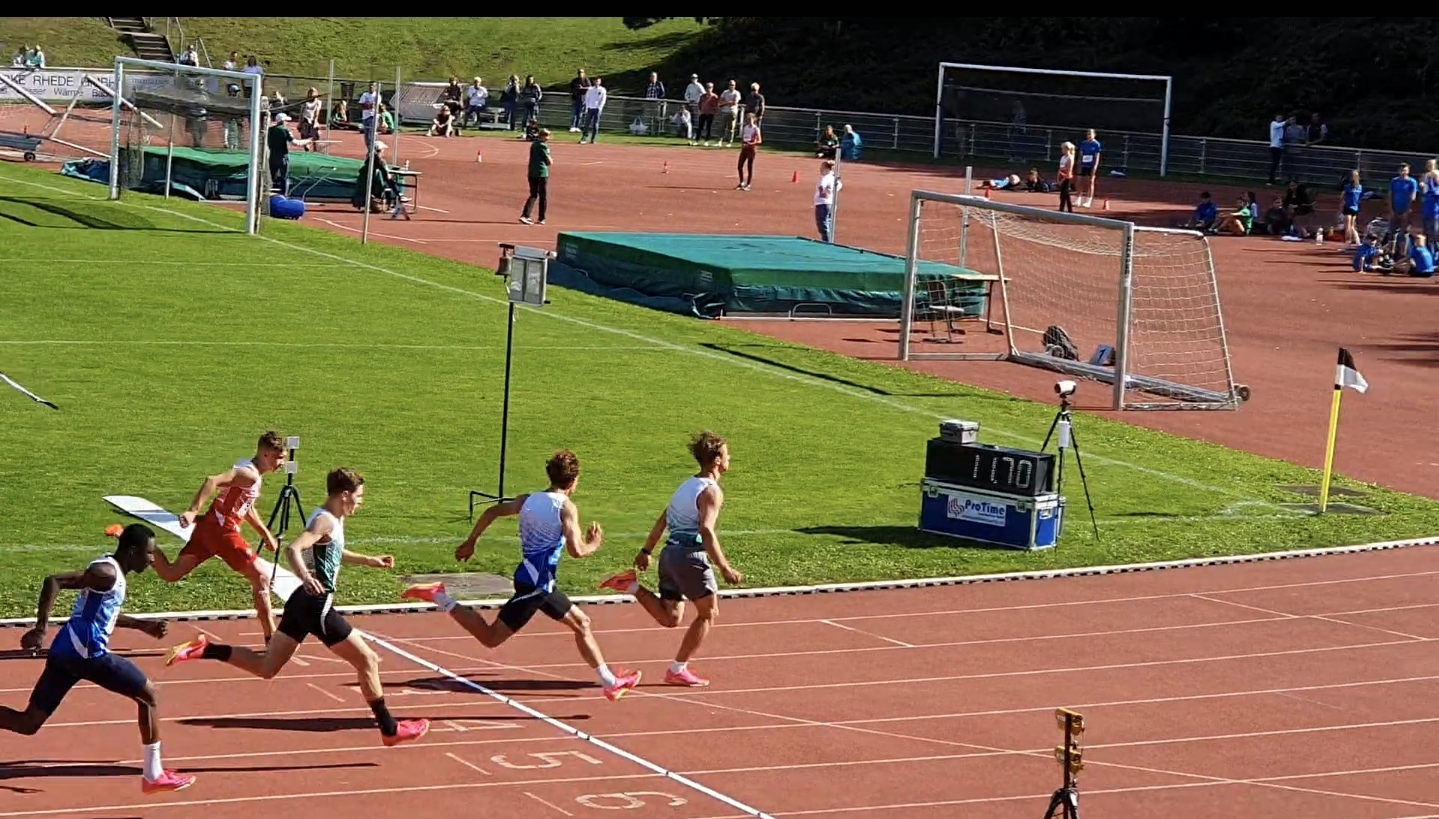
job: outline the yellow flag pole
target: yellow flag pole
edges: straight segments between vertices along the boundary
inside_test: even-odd
[[[1319,505],[1319,513],[1323,513],[1327,506],[1331,479],[1334,454],[1336,446],[1337,428],[1343,391],[1342,387],[1336,385],[1332,405],[1326,450],[1324,468]]]

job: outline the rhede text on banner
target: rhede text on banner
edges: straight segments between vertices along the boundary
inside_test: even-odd
[[[112,67],[102,68],[59,68],[35,70],[15,69],[0,69],[0,73],[13,83],[44,102],[67,104],[78,97],[80,102],[108,103],[112,97],[114,84]],[[0,82],[0,103],[24,103],[28,101],[14,89]],[[171,77],[157,75],[145,79],[158,85],[174,81]],[[97,81],[101,87],[82,79],[87,75]]]

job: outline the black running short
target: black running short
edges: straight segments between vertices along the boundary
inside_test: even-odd
[[[293,592],[286,603],[277,631],[290,637],[298,643],[302,643],[310,635],[314,635],[328,648],[345,641],[352,632],[352,627],[344,617],[333,608],[333,594],[316,595],[301,587]]]
[[[533,617],[537,612],[542,612],[555,621],[563,619],[572,607],[572,603],[565,594],[557,589],[546,591],[518,581],[514,583],[515,591],[513,595],[499,611],[498,620],[506,625],[512,633],[518,633]]]
[[[132,699],[144,698],[149,682],[145,674],[130,660],[107,652],[95,657],[83,658],[67,654],[58,654],[53,652],[47,655],[45,667],[32,692],[30,705],[48,716],[53,714],[73,687],[81,681],[88,681],[101,688]]]

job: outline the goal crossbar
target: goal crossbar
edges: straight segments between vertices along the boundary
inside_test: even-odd
[[[952,71],[976,71],[994,74],[1013,74],[1043,77],[1071,77],[1088,79],[1162,83],[1164,87],[1160,142],[1159,175],[1166,176],[1172,106],[1173,76],[1021,67],[953,62],[941,62],[938,67],[937,85],[936,89],[933,158],[940,158],[942,150],[946,73]],[[1037,91],[1025,92],[1029,96],[1076,96],[1072,95],[1055,95]],[[1109,96],[1108,101],[1142,101]],[[1096,95],[1093,99],[1100,102],[1105,101],[1105,95]]]
[[[1247,389],[1234,384],[1212,259],[1205,236],[1197,231],[1141,226],[1123,220],[1035,208],[971,195],[912,190],[898,356],[900,360],[1003,360],[1039,367],[1112,386],[1115,409],[1235,409],[1247,396]],[[912,342],[922,266],[941,264],[994,278],[989,298],[1002,301],[1004,352],[917,352]],[[1051,334],[1068,325],[1061,342]]]
[[[251,172],[247,181],[246,210],[246,233],[255,234],[259,231],[260,199],[263,188],[263,132],[265,128],[263,75],[117,56],[114,65],[111,120],[110,200],[120,198],[120,173],[122,112],[129,109],[152,125],[158,125],[156,120],[124,98],[125,75],[146,75],[208,77],[233,81],[241,87],[250,87],[251,93],[245,101],[250,122],[249,143],[246,147]]]

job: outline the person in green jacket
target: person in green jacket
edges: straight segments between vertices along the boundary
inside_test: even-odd
[[[551,134],[548,129],[541,129],[535,141],[531,143],[528,166],[529,195],[524,206],[520,220],[523,224],[533,224],[530,216],[538,200],[538,223],[542,225],[546,224],[547,204],[547,186],[552,159],[549,141]]]

